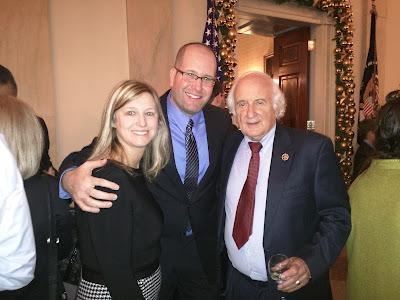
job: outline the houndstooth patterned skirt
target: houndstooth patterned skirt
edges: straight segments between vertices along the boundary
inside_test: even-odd
[[[79,284],[77,295],[77,300],[113,300],[106,286],[99,284],[87,281],[82,278]],[[158,296],[161,285],[161,271],[159,266],[156,271],[151,275],[145,278],[137,280],[140,289],[143,295],[144,299],[149,300],[154,300],[158,299]]]

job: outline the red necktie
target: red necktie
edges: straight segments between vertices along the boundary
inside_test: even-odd
[[[252,152],[252,155],[250,160],[247,178],[242,190],[239,200],[237,208],[236,213],[232,236],[239,250],[247,242],[249,237],[252,233],[253,219],[254,215],[255,195],[257,181],[259,168],[259,160],[260,162],[259,152],[262,147],[262,143],[256,143],[248,142]]]

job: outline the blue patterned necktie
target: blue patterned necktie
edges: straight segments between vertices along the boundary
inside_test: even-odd
[[[189,200],[191,201],[193,194],[197,187],[198,178],[199,174],[199,160],[197,146],[195,138],[192,131],[193,124],[193,120],[190,119],[186,128],[185,144],[186,150],[186,167],[184,181],[184,187]]]

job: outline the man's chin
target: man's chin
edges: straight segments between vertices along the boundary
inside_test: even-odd
[[[193,103],[193,102],[189,104],[191,105],[187,105],[185,108],[187,114],[194,115],[201,111],[203,108],[205,104],[203,106],[203,104],[199,102],[197,103]]]
[[[254,141],[258,141],[262,139],[260,139],[261,134],[260,132],[244,130],[243,129],[241,130],[244,135],[249,137],[250,139]]]

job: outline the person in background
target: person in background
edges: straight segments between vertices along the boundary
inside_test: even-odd
[[[226,103],[225,98],[223,94],[223,85],[218,81],[216,81],[213,90],[209,103],[217,107],[219,107],[223,109],[226,109]],[[237,128],[237,123],[236,118],[232,117],[233,131],[235,131],[239,128]]]
[[[334,262],[345,244],[351,228],[348,195],[330,139],[317,133],[283,126],[278,121],[285,113],[286,101],[282,92],[267,74],[255,71],[251,71],[243,74],[236,80],[227,98],[227,106],[236,118],[241,130],[233,133],[228,137],[224,147],[221,174],[221,186],[222,204],[220,210],[218,233],[218,257],[220,257],[220,270],[227,269],[227,278],[221,273],[221,282],[226,281],[226,299],[280,299],[279,291],[283,292],[286,299],[307,300],[314,299],[323,300],[332,298],[329,280],[329,268]],[[268,273],[267,268],[269,257],[274,254],[283,254],[290,258],[281,263],[290,266],[281,276],[282,282],[277,285]]]
[[[58,184],[57,179],[46,174],[40,176],[38,172],[43,151],[43,131],[38,119],[29,106],[19,99],[5,95],[0,95],[0,129],[9,145],[11,151],[15,158],[22,177],[31,215],[36,247],[36,260],[35,277],[31,283],[16,293],[17,299],[31,300],[42,299],[49,299],[49,276],[50,270],[54,270],[57,281],[57,299],[61,299],[64,291],[62,282],[57,271],[57,258],[54,259],[54,265],[48,266],[50,261],[48,239],[51,235],[49,231],[48,196],[52,204],[52,210],[56,223],[56,233],[59,240],[57,247],[59,259],[65,257],[72,248],[71,230],[72,226],[67,201],[58,198]]]
[[[225,100],[222,94],[223,94],[223,87],[220,81],[218,80],[216,80],[213,89],[212,94],[210,98],[209,103],[217,107],[224,108],[225,108]]]
[[[400,239],[400,187],[399,183],[400,173],[400,101],[390,101],[381,107],[376,119],[376,155],[369,168],[354,181],[349,190],[351,210],[351,217],[353,226],[347,244],[348,271],[346,293],[346,299],[350,300],[389,299],[398,299],[400,294],[400,261],[399,257]]]
[[[119,185],[118,197],[111,208],[103,209],[97,214],[87,213],[76,207],[76,216],[78,240],[82,263],[82,278],[78,288],[77,299],[157,299],[161,283],[161,274],[159,262],[163,216],[159,206],[152,197],[146,185],[145,178],[151,183],[168,161],[170,154],[170,142],[168,130],[156,92],[147,84],[130,80],[119,83],[113,90],[105,107],[99,133],[88,160],[108,159],[106,165],[93,171],[93,176],[112,181]],[[98,187],[99,190],[106,191],[110,190]]]
[[[15,160],[2,133],[0,131],[0,235],[0,299],[12,299],[7,291],[17,290],[25,286],[31,282],[34,277],[36,258],[35,242],[33,232],[31,217],[22,179]]]
[[[216,269],[217,214],[218,198],[217,183],[219,176],[223,144],[228,133],[233,130],[231,118],[227,111],[208,104],[216,78],[216,57],[210,48],[200,43],[190,43],[181,47],[177,54],[175,64],[170,71],[170,90],[160,97],[160,101],[164,116],[170,129],[173,149],[169,163],[152,182],[148,183],[150,191],[162,210],[164,217],[160,263],[162,271],[162,284],[159,299],[217,299]],[[102,193],[92,187],[99,186],[115,189],[119,187],[108,181],[91,176],[91,170],[104,164],[102,161],[85,161],[88,155],[83,152],[74,153],[65,159],[60,168],[60,174],[72,166],[81,166],[73,170],[67,170],[61,179],[61,186],[69,193],[76,204],[86,211],[97,212],[99,207],[104,208],[112,204],[108,201],[97,201],[92,198],[108,200],[115,199],[115,194]]]
[[[39,121],[43,131],[44,137],[44,144],[42,156],[40,161],[40,165],[39,169],[40,173],[44,173],[55,176],[57,172],[53,166],[48,153],[50,145],[48,131],[47,127],[44,120],[40,117],[37,117]],[[0,65],[0,95],[7,95],[11,96],[16,97],[18,92],[17,85],[13,76],[11,72],[4,66]]]
[[[354,158],[354,162],[353,181],[364,171],[368,168],[370,164],[375,153],[375,119],[364,119],[359,125],[358,129],[357,140],[359,147],[356,152]]]
[[[400,90],[395,90],[387,94],[385,98],[386,102],[393,101],[400,101]]]

